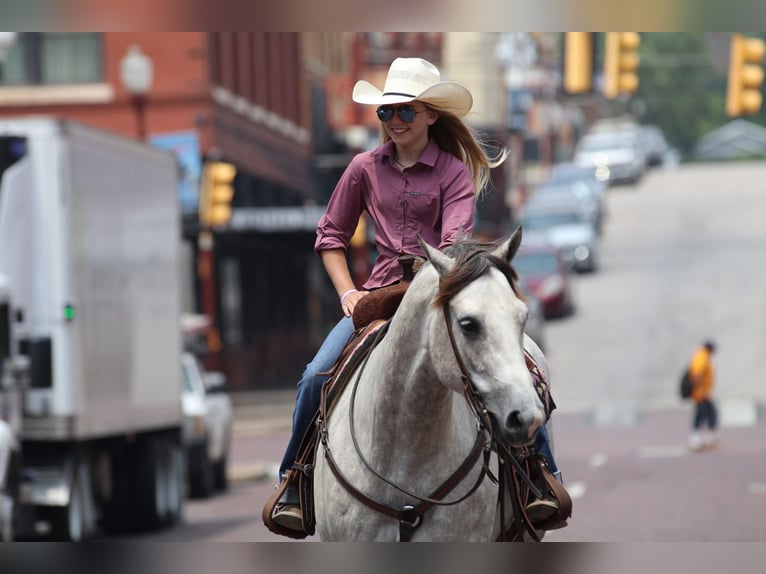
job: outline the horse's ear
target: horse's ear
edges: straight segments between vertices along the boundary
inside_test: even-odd
[[[522,237],[522,228],[519,226],[510,237],[503,242],[494,252],[493,255],[510,263],[521,245]]]
[[[454,260],[442,252],[426,243],[420,235],[418,235],[418,241],[429,262],[434,266],[440,276],[444,275],[454,267]]]

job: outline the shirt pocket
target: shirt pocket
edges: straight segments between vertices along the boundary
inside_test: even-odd
[[[419,186],[405,191],[405,199],[407,203],[409,219],[417,222],[421,225],[426,225],[434,229],[440,220],[441,202],[440,188],[437,186]]]

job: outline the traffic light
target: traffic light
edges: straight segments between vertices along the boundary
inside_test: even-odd
[[[737,116],[756,113],[760,110],[762,102],[761,86],[764,79],[764,71],[762,66],[766,45],[763,40],[756,38],[748,38],[738,34],[733,34],[731,41],[726,100],[726,113],[730,116]]]
[[[564,37],[564,51],[563,84],[564,91],[571,94],[576,94],[590,92],[592,87],[594,50],[593,41],[593,33],[585,32],[565,32]]]
[[[236,175],[236,168],[232,163],[216,162],[206,162],[203,171],[202,184],[199,205],[199,219],[201,226],[206,228],[223,226],[227,224],[231,216],[231,203],[234,193],[233,182]]]
[[[604,65],[604,84],[603,91],[605,96],[610,99],[616,98],[620,95],[634,93],[638,87],[639,81],[637,73],[639,58],[637,51],[640,44],[640,35],[635,32],[607,32],[605,42]]]

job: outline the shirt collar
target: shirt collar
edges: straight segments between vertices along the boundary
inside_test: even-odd
[[[430,138],[417,163],[421,163],[431,167],[435,166],[440,151],[438,146],[432,138]],[[376,155],[393,159],[394,155],[394,144],[392,140],[389,140],[376,151]]]

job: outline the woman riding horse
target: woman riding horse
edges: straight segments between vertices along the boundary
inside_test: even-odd
[[[460,234],[470,234],[473,228],[476,199],[489,181],[490,169],[505,161],[507,149],[495,157],[489,157],[471,131],[460,119],[472,108],[472,96],[467,88],[455,82],[442,81],[438,69],[429,62],[419,58],[397,58],[390,66],[383,91],[364,81],[357,82],[351,98],[357,103],[376,106],[383,142],[381,147],[355,155],[331,196],[325,214],[319,222],[315,247],[337,292],[344,315],[327,337],[314,358],[307,366],[299,382],[291,437],[279,469],[281,481],[294,462],[302,439],[319,405],[321,388],[327,377],[320,375],[331,368],[354,329],[351,317],[357,304],[371,290],[396,283],[402,279],[402,270],[396,258],[404,254],[424,255],[417,236],[440,249],[451,245]],[[374,224],[378,255],[369,279],[358,290],[351,277],[346,258],[346,250],[360,218],[365,210]],[[289,484],[273,514],[274,522],[286,528],[301,531],[304,527],[297,489]],[[545,429],[538,435],[553,471],[557,470],[547,445]],[[546,511],[555,511],[555,504],[547,499],[536,503]]]

